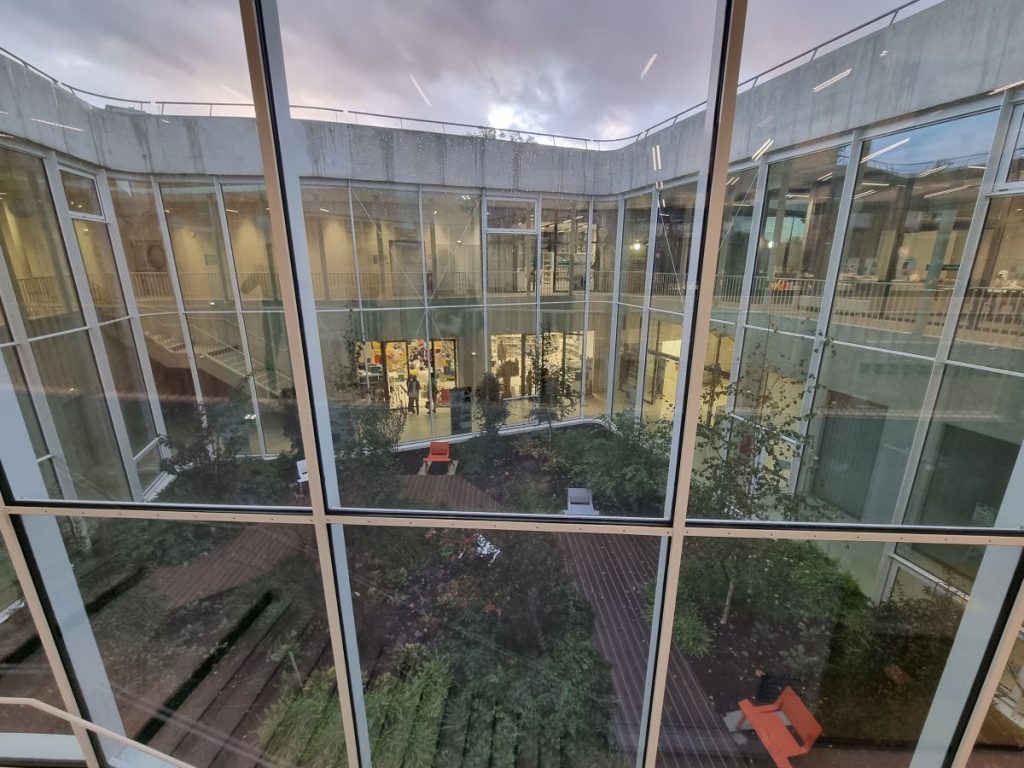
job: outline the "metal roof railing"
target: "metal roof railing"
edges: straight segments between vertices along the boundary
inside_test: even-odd
[[[615,149],[638,141],[695,113],[705,106],[706,101],[701,101],[644,129],[620,138],[592,138],[520,129],[497,128],[490,126],[311,105],[292,105],[292,115],[299,119],[303,111],[330,114],[334,122],[384,127],[415,128],[451,135],[473,136],[549,144],[555,146],[602,150]],[[160,116],[251,116],[254,108],[250,102],[185,101],[131,99],[103,94],[76,87],[55,78],[10,51],[0,47],[0,54],[18,63],[91,104],[89,97],[100,100],[97,106],[133,109]],[[823,53],[895,23],[902,12],[911,7],[925,5],[929,0],[909,0],[900,5],[825,41],[741,82],[738,87],[740,92],[746,91],[797,66],[811,62]]]

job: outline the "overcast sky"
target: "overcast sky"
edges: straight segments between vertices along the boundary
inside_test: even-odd
[[[279,0],[291,102],[609,139],[627,135],[702,100],[707,92],[713,0],[307,0]],[[0,45],[59,79],[88,90],[142,100],[248,101],[251,97],[235,0],[0,0]],[[742,75],[751,75],[893,7],[899,0],[750,0]]]

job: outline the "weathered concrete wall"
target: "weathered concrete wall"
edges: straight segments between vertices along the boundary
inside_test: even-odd
[[[931,111],[1024,78],[1024,9],[1020,0],[948,0],[791,70],[738,96],[733,159],[748,157],[768,138],[774,139],[773,151],[898,117]],[[630,146],[608,151],[561,148],[539,144],[317,121],[295,121],[292,138],[305,147],[305,176],[590,195],[616,194],[695,172],[705,117],[701,111]],[[246,118],[153,116],[126,110],[96,109],[38,74],[8,59],[0,59],[0,120],[1,131],[115,171],[164,174],[260,175],[262,171],[254,121]],[[813,87],[850,67],[849,76],[816,94]],[[651,148],[660,144],[662,171],[653,169]],[[49,125],[38,120],[79,128],[74,130]]]

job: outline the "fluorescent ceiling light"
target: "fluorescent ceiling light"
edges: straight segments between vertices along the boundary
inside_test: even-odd
[[[910,140],[910,136],[903,139],[876,151],[864,157],[861,161],[862,164],[871,160],[902,145],[908,143]]]
[[[863,187],[864,186],[885,187],[889,187],[890,185],[889,183],[879,182],[862,182]]]
[[[769,138],[757,149],[751,157],[752,160],[757,160],[768,151],[768,149],[772,146],[774,142],[774,138]]]
[[[813,87],[813,92],[817,93],[847,77],[852,73],[852,68],[848,68],[842,72],[823,82]]]
[[[235,209],[225,208],[226,213],[231,213],[235,214],[239,213],[239,211]]]
[[[798,194],[793,193],[793,194],[786,194],[787,199],[792,199],[796,198],[801,199],[809,199],[811,195],[807,194]]]
[[[319,211],[325,213],[330,213],[329,209],[323,208],[319,208]]]
[[[854,195],[853,199],[857,199],[865,197],[871,195],[876,194],[877,190],[871,189],[872,190],[867,190],[858,194]]]
[[[654,171],[659,171],[662,169],[662,165],[660,151],[660,144],[656,144],[652,146],[652,162]]]
[[[37,118],[31,118],[32,121],[43,124],[78,132],[80,132],[84,129],[60,123],[59,123]]]
[[[923,197],[926,199],[944,195],[967,189],[974,185],[968,184],[924,195]]]
[[[817,179],[818,182],[824,182],[829,180],[834,176],[833,172],[828,172],[822,176]]]
[[[982,171],[986,170],[987,166],[983,165],[968,165],[967,167],[970,169],[978,170],[982,170]]]
[[[927,170],[919,174],[917,178],[923,178],[946,169],[949,165],[945,164]]]

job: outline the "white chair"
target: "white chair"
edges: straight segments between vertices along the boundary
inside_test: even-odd
[[[305,459],[301,459],[296,462],[297,476],[297,482],[299,492],[306,490],[309,480],[307,467],[307,463]]]
[[[567,493],[567,508],[564,513],[568,515],[594,516],[598,514],[597,510],[593,507],[593,499],[592,492],[587,488],[569,487]]]

